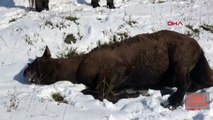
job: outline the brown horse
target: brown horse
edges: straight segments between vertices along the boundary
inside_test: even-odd
[[[208,87],[213,86],[212,70],[211,70],[202,50],[198,43],[193,39],[185,35],[171,31],[164,30],[155,33],[138,35],[114,44],[106,45],[93,49],[90,53],[69,59],[56,59],[50,58],[50,51],[47,47],[42,57],[36,58],[33,63],[29,64],[24,73],[25,78],[31,82],[43,84],[50,84],[60,80],[68,80],[75,83],[82,83],[87,86],[87,89],[82,92],[85,94],[91,94],[96,98],[101,100],[105,98],[110,101],[115,102],[121,98],[134,97],[138,95],[138,93],[130,94],[123,90],[130,89],[139,90],[152,88],[153,89],[160,89],[166,86],[171,87],[177,87],[177,91],[169,97],[168,102],[169,103],[166,107],[172,106],[174,108],[182,104],[183,98],[187,91],[194,91]]]

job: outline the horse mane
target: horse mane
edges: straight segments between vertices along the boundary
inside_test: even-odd
[[[124,40],[113,42],[102,44],[99,46],[91,50],[92,51],[90,52],[95,51],[99,49],[111,49],[118,48],[124,46],[131,46],[133,44],[138,44],[136,43],[140,42],[141,37],[143,37],[145,39],[147,36],[148,38],[150,34],[148,33],[144,34],[140,34],[133,37],[130,37]]]

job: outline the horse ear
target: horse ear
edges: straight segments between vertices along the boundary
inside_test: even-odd
[[[47,45],[46,48],[44,52],[42,57],[50,58],[51,56],[50,50],[49,49]]]

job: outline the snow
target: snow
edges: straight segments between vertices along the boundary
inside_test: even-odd
[[[161,96],[160,91],[152,90],[148,91],[149,96],[140,95],[138,98],[121,99],[115,105],[106,100],[102,101],[96,100],[90,95],[83,95],[80,91],[86,87],[81,84],[73,84],[66,81],[60,82],[50,85],[37,85],[29,84],[24,79],[22,75],[27,63],[32,61],[37,56],[41,56],[46,45],[48,45],[54,57],[58,56],[61,53],[67,53],[70,48],[76,48],[80,52],[88,52],[100,43],[106,43],[112,40],[113,36],[120,38],[118,34],[126,33],[130,36],[143,33],[152,32],[164,29],[172,30],[183,33],[193,32],[184,26],[188,25],[192,25],[193,29],[199,29],[199,35],[192,35],[202,47],[209,62],[210,66],[213,66],[213,33],[206,31],[198,26],[205,24],[213,25],[213,0],[115,0],[116,9],[106,9],[106,0],[100,0],[101,7],[93,9],[89,4],[91,0],[50,0],[50,10],[39,13],[28,10],[29,5],[28,0],[1,0],[0,3],[0,112],[1,120],[68,120],[83,120],[87,119],[96,120],[168,120],[172,119],[175,120],[213,120],[213,87],[206,89],[210,94],[210,110],[186,111],[184,107],[180,107],[175,110],[170,110],[161,106],[160,103],[166,101],[169,95]],[[51,95],[57,92],[61,94],[68,103],[59,103],[54,101]],[[64,43],[65,37],[69,34],[73,34],[77,39],[76,43],[68,44]],[[183,23],[183,26],[167,26],[168,21]],[[65,19],[69,17],[77,17],[76,21]]]

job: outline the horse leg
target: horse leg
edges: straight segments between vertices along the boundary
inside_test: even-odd
[[[107,0],[107,7],[111,8],[109,9],[114,9],[115,8],[113,0]]]
[[[171,95],[168,99],[169,104],[165,107],[170,107],[171,105],[172,109],[176,109],[175,108],[182,105],[184,103],[182,103],[184,96],[188,89],[191,83],[189,71],[187,74],[187,71],[182,68],[182,69],[177,66],[175,72],[174,80],[177,82],[177,91]]]
[[[43,9],[43,1],[41,0],[35,0],[35,8],[37,12],[41,12]]]
[[[84,95],[91,95],[96,99],[98,99],[98,94],[96,90],[89,88],[87,88],[81,91]]]
[[[173,80],[177,89],[177,91],[168,98],[168,101],[169,103],[167,107],[170,106],[168,107],[172,106],[172,110],[173,109],[181,105],[182,105],[183,99],[185,94],[188,90],[190,87],[192,83],[190,76],[191,71],[194,69],[200,57],[202,51],[200,47],[197,43],[196,41],[192,40],[188,42],[183,42],[183,44],[180,44],[175,47],[170,55],[170,65],[174,66],[173,67]]]
[[[100,100],[103,100],[104,98],[114,103],[116,102],[124,96],[124,93],[123,95],[119,94],[117,90],[116,89],[117,86],[125,81],[124,79],[124,75],[126,68],[126,67],[122,65],[116,64],[112,69],[110,68],[104,69],[99,73],[97,85],[96,90],[98,94]]]
[[[49,10],[49,0],[44,0],[44,8],[47,10]]]
[[[92,0],[91,3],[91,4],[93,8],[100,7],[99,2],[98,4],[99,0]]]

